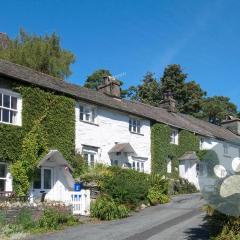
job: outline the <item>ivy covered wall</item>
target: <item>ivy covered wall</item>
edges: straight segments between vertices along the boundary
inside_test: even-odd
[[[171,177],[177,177],[179,176],[178,172],[178,168],[179,164],[178,160],[185,152],[190,151],[194,151],[199,153],[199,137],[188,131],[184,130],[179,130],[179,141],[178,145],[172,144],[170,143],[171,129],[172,128],[167,125],[159,123],[155,123],[151,128],[151,141],[152,163],[152,172],[157,173],[163,175],[167,175],[167,159],[170,157],[172,160],[172,172]]]
[[[29,85],[24,85],[16,82],[11,85],[11,90],[20,93],[23,99],[22,116],[22,127],[4,124],[0,124],[0,137],[1,141],[0,148],[0,161],[14,162],[18,160],[22,153],[23,149],[23,140],[25,137],[31,130],[36,121],[42,117],[42,120],[40,124],[41,131],[44,136],[45,145],[46,145],[48,149],[58,149],[70,163],[73,159],[75,148],[74,138],[75,136],[75,101],[68,97],[64,96]]]

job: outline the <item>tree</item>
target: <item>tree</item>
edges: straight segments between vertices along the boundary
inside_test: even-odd
[[[237,116],[237,107],[234,103],[230,102],[230,98],[229,97],[221,96],[215,96],[213,97],[209,97],[204,100],[202,104],[202,110],[198,115],[198,117],[202,118],[212,123],[216,124],[220,124],[222,120],[226,119],[226,116],[230,115],[233,116]]]
[[[62,49],[60,45],[60,40],[58,36],[54,33],[49,36],[47,35],[43,36],[31,35],[27,34],[24,30],[20,30],[19,35],[14,39],[8,39],[7,47],[0,46],[0,58],[22,65],[52,76],[62,79],[71,75],[70,64],[74,63],[75,59],[74,55],[69,51]]]
[[[155,77],[154,73],[150,72],[147,72],[143,78],[142,83],[143,84],[136,86],[138,87],[132,86],[128,89],[128,97],[132,100],[140,101],[140,102],[148,104],[155,106],[157,106],[159,105],[161,100],[161,96],[159,87],[159,83]]]
[[[187,76],[187,74],[183,72],[181,66],[177,64],[172,64],[174,65],[168,65],[165,69],[162,77],[160,81],[161,86],[160,87],[162,97],[165,92],[170,91],[172,94],[177,103],[177,108],[180,112],[188,114],[193,114],[193,115],[199,112],[201,108],[201,105],[203,98],[206,94],[206,92],[202,90],[199,84],[198,84],[194,81],[186,82]]]
[[[111,72],[109,70],[103,69],[99,69],[95,71],[89,76],[88,76],[84,84],[84,87],[96,90],[99,85],[103,84],[103,78],[107,76],[112,76]],[[121,97],[124,98],[125,98],[126,94],[127,94],[127,90],[125,90],[121,89]],[[121,80],[117,79],[116,80],[120,82],[120,86],[124,85],[123,84],[123,82]]]
[[[85,87],[96,90],[98,86],[102,84],[103,82],[103,77],[109,76],[113,76],[112,75],[109,70],[103,69],[99,69],[94,72],[89,76],[87,78],[85,82],[84,87]]]

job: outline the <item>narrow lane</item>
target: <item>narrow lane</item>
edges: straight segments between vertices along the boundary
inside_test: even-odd
[[[50,234],[32,236],[30,239],[39,240],[55,240],[59,239],[66,240],[131,240],[174,240],[192,239],[195,240],[205,240],[209,239],[204,220],[205,214],[199,209],[204,203],[199,194],[194,194],[192,195],[183,195],[174,197],[171,203],[148,208],[126,219],[108,222],[104,222],[99,224],[86,224],[75,227],[69,228],[61,232]]]

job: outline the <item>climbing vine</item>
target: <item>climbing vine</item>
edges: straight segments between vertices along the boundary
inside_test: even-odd
[[[75,100],[68,97],[57,94],[53,92],[41,89],[35,86],[19,84],[15,82],[11,87],[13,91],[20,93],[23,100],[22,115],[22,127],[3,124],[0,124],[0,137],[2,141],[0,145],[0,161],[10,162],[12,165],[11,170],[14,180],[14,190],[20,195],[25,194],[29,188],[32,174],[37,163],[41,159],[43,155],[47,153],[48,149],[58,149],[71,164],[75,154],[75,146],[74,142],[75,134]]]
[[[167,125],[159,123],[157,123],[152,126],[151,131],[151,140],[152,166],[152,170],[154,173],[158,173],[162,175],[167,175],[167,159],[170,158],[172,159],[172,172],[171,177],[179,177],[178,170],[179,162],[178,160],[185,152],[190,151],[194,151],[198,154],[201,154],[201,151],[199,149],[199,137],[188,131],[184,130],[179,130],[179,145],[170,144],[171,128]]]

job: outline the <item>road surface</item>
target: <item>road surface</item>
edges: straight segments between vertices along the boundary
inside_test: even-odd
[[[199,209],[204,203],[204,201],[199,194],[194,194],[192,195],[184,195],[173,197],[171,203],[163,205],[147,208],[140,212],[136,213],[132,216],[125,219],[95,224],[85,224],[78,226],[68,228],[61,232],[41,235],[36,235],[28,238],[34,240],[184,240],[205,240],[209,239],[206,224],[204,220],[205,214]]]

